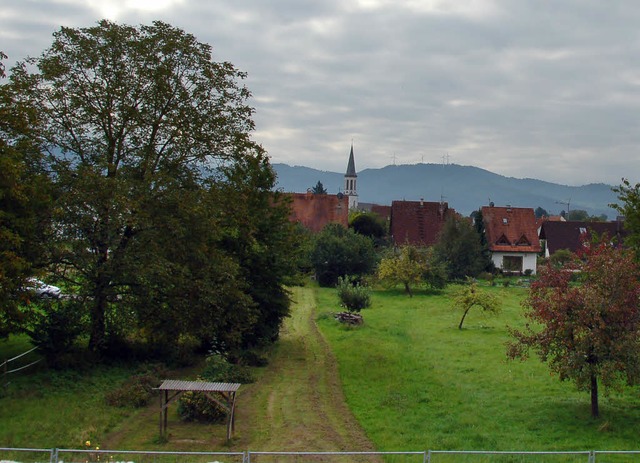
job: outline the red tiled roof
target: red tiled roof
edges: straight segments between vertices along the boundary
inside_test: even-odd
[[[390,220],[391,214],[391,206],[373,204],[371,208],[371,212],[376,214],[385,220]]]
[[[455,214],[455,210],[449,209],[447,203],[416,201],[393,201],[391,207],[391,221],[390,228],[394,243],[398,245],[407,244],[422,246],[429,246],[435,244],[448,215]]]
[[[346,196],[339,198],[335,195],[304,193],[284,193],[292,199],[291,204],[291,213],[288,219],[293,222],[299,222],[307,228],[314,232],[320,231],[327,223],[339,223],[346,227],[348,226],[348,200]]]
[[[514,252],[537,253],[541,251],[541,248],[537,232],[537,225],[533,208],[496,207],[482,207],[482,215],[487,242],[491,252]]]

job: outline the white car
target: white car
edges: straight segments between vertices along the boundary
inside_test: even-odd
[[[27,288],[35,293],[37,296],[42,297],[59,298],[61,295],[61,290],[59,287],[47,284],[40,280],[35,278],[29,278]]]

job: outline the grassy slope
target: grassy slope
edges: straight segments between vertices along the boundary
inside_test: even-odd
[[[633,391],[601,399],[601,420],[591,420],[588,393],[576,391],[571,383],[564,383],[551,376],[546,366],[534,358],[524,362],[506,361],[504,344],[508,340],[507,325],[517,326],[523,322],[520,304],[525,290],[514,288],[484,288],[496,292],[503,302],[503,312],[499,317],[487,318],[472,309],[461,332],[457,327],[461,313],[451,308],[449,291],[439,295],[420,294],[411,299],[399,292],[376,292],[373,296],[373,307],[363,312],[365,324],[362,328],[351,329],[340,326],[328,315],[338,307],[334,290],[318,289],[320,328],[332,346],[339,363],[347,400],[355,415],[379,450],[420,449],[578,450],[591,449],[632,449],[637,447],[637,426],[640,421],[640,400]]]

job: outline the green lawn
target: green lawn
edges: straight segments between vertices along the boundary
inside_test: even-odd
[[[87,440],[99,444],[99,437],[111,430],[134,410],[109,406],[105,402],[105,393],[121,384],[134,370],[130,368],[114,366],[108,367],[88,368],[83,371],[59,371],[46,369],[42,362],[19,373],[6,376],[0,390],[0,447],[23,447],[38,448],[67,447],[82,448]],[[25,337],[12,337],[8,340],[0,341],[0,355],[3,361],[31,348]],[[16,368],[29,363],[38,357],[33,353],[9,364],[9,369]]]
[[[601,419],[590,419],[589,393],[576,391],[572,383],[558,381],[536,357],[524,362],[506,360],[505,343],[509,338],[506,326],[519,326],[524,322],[520,302],[526,293],[523,288],[482,287],[483,291],[494,291],[503,303],[502,314],[488,318],[473,309],[466,318],[463,331],[457,329],[461,314],[451,306],[452,287],[439,294],[420,293],[411,298],[398,291],[375,291],[372,297],[372,307],[363,311],[365,325],[355,329],[342,326],[332,319],[331,313],[339,310],[335,289],[318,289],[318,325],[335,352],[348,403],[367,433],[379,450],[445,449],[450,450],[542,450],[637,449],[637,430],[640,423],[640,398],[637,390],[626,390],[624,394],[601,398]]]

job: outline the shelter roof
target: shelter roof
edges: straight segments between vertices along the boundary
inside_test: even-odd
[[[242,384],[236,383],[205,382],[199,381],[167,380],[166,380],[165,379],[158,389],[172,391],[190,391],[213,392],[236,392]]]

